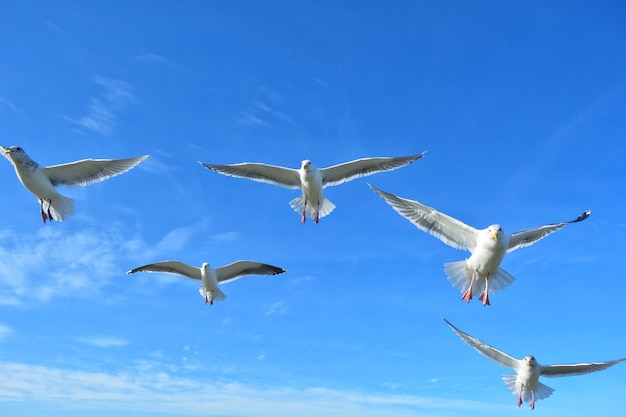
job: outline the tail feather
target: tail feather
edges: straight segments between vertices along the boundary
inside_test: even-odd
[[[57,221],[63,221],[71,217],[74,213],[74,200],[65,196],[58,194],[51,198],[51,201],[49,209],[53,219]],[[46,208],[46,202],[44,202],[44,211]]]
[[[226,299],[227,297],[225,293],[221,291],[221,290],[218,286],[213,292],[213,300],[216,301],[222,301]]]
[[[522,385],[517,383],[517,376],[515,375],[502,375],[502,379],[506,387],[510,390],[513,395],[518,396],[520,395],[521,386]]]
[[[554,389],[540,382],[538,382],[537,386],[535,389],[535,400],[539,400],[547,398],[553,394],[554,390]]]
[[[319,210],[319,219],[331,213],[335,209],[335,205],[327,199],[322,196],[322,201]],[[303,211],[305,211],[304,196],[300,196],[295,198],[289,202],[290,205],[297,213],[302,214]],[[309,218],[314,219],[315,217],[317,208],[316,205],[310,204],[306,204],[306,214]]]
[[[466,261],[462,261],[452,262],[444,264],[444,269],[449,281],[453,287],[459,289],[463,294],[469,288],[474,271],[468,267]],[[497,267],[496,271],[489,276],[489,294],[495,294],[507,287],[513,282],[515,278],[503,269]],[[472,291],[477,294],[483,292],[485,287],[485,278],[478,276],[474,281],[473,287]]]
[[[200,295],[204,298],[212,298],[213,301],[222,301],[226,299],[227,297],[225,293],[221,291],[222,290],[218,287],[212,291],[208,291],[205,286],[201,286],[200,285],[199,290]]]
[[[523,401],[530,402],[532,398],[532,394],[530,390],[526,389],[523,389],[522,385],[517,381],[517,376],[513,375],[502,375],[502,378],[505,385],[512,393],[514,396],[519,397],[521,391]],[[540,382],[538,382],[534,390],[534,394],[535,400],[539,400],[547,398],[554,392],[554,389]]]

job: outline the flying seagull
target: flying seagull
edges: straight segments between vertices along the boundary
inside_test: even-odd
[[[145,265],[132,269],[126,273],[131,274],[138,272],[159,272],[179,275],[187,277],[195,280],[202,281],[203,285],[199,287],[199,292],[204,298],[205,302],[212,305],[214,300],[219,301],[226,299],[226,295],[219,289],[219,284],[227,283],[247,275],[276,275],[286,272],[284,269],[274,266],[262,263],[244,260],[240,260],[225,266],[214,269],[206,262],[199,268],[178,261],[170,260]]]
[[[471,251],[471,256],[465,260],[445,264],[444,269],[452,285],[463,293],[462,299],[468,302],[473,298],[473,291],[482,293],[479,299],[486,305],[490,305],[489,294],[494,294],[510,285],[515,278],[499,267],[505,254],[523,247],[529,246],[569,224],[582,221],[589,217],[591,210],[585,211],[576,219],[568,222],[554,223],[507,234],[499,224],[493,224],[485,229],[478,230],[460,221],[423,204],[382,191],[370,185],[371,189],[384,199],[395,210],[420,229],[433,235],[454,248]]]
[[[302,195],[289,202],[290,206],[297,212],[302,214],[301,223],[305,223],[307,215],[317,224],[320,218],[330,214],[336,206],[323,196],[323,188],[341,184],[363,176],[367,176],[378,172],[393,170],[405,166],[422,157],[425,152],[417,155],[402,157],[386,157],[364,158],[321,169],[316,168],[310,160],[303,160],[300,169],[294,169],[258,163],[244,163],[225,165],[214,165],[198,162],[207,168],[222,174],[237,177],[268,183],[292,189],[301,189]]]
[[[518,407],[523,401],[530,402],[530,408],[534,409],[535,401],[549,397],[555,390],[538,381],[540,376],[551,377],[560,377],[586,374],[603,370],[625,360],[626,358],[610,361],[573,364],[542,365],[537,362],[534,356],[529,355],[521,359],[517,359],[463,332],[450,323],[446,318],[442,316],[444,320],[460,338],[484,356],[505,367],[515,371],[517,375],[503,375],[502,378],[506,386],[518,399]]]
[[[23,185],[39,199],[41,214],[44,223],[48,220],[62,221],[72,216],[74,212],[74,200],[58,193],[56,189],[57,185],[74,186],[83,186],[103,181],[109,178],[126,172],[150,156],[120,159],[86,159],[74,162],[46,167],[42,167],[30,158],[21,147],[12,146],[7,148],[0,146],[0,151],[13,165],[18,178]]]

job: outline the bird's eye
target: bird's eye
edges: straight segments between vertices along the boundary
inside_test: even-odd
[[[16,150],[18,151],[22,151],[22,148],[21,147],[17,147]]]

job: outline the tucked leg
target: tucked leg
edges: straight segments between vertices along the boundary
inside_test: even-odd
[[[533,411],[534,409],[535,401],[534,394],[534,390],[531,390],[531,399],[530,406]]]
[[[319,222],[319,201],[318,199],[317,205],[315,218],[314,220],[315,224],[318,224]]]
[[[40,208],[42,219],[45,224],[48,219],[49,219],[48,214],[44,210],[44,206],[43,208],[44,201],[43,199],[39,199],[40,204]]]
[[[519,408],[522,404],[522,396],[521,391],[518,399],[518,406]]]
[[[306,208],[307,202],[305,201],[304,205],[304,209],[302,213],[301,224],[305,224],[306,218]]]
[[[48,202],[47,214],[50,221],[53,221],[54,219],[52,215],[50,209],[51,211],[51,199],[49,199]]]

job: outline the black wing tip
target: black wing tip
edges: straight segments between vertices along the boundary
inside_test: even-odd
[[[271,269],[274,275],[276,275],[281,274],[286,272],[286,270],[282,268],[273,266],[271,266]]]
[[[456,327],[452,325],[442,313],[440,313],[440,315],[444,322],[448,325],[453,328],[454,328]]]
[[[427,150],[425,150],[419,154],[413,156],[413,158],[414,158],[412,162],[422,158],[423,157],[424,157],[427,152]]]
[[[591,210],[587,210],[584,212],[574,220],[571,223],[579,222],[584,220],[588,218],[590,216],[591,212]]]

